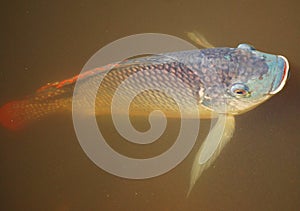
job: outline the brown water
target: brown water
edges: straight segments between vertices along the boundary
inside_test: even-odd
[[[81,148],[76,138],[70,114],[52,116],[36,123],[19,133],[10,132],[0,128],[0,158],[1,174],[0,179],[1,201],[1,210],[205,210],[300,210],[300,93],[300,77],[298,72],[300,68],[300,21],[298,1],[243,1],[162,1],[126,1],[122,2],[104,1],[60,1],[55,3],[26,1],[2,4],[1,23],[0,106],[8,101],[25,96],[47,82],[58,81],[77,74],[90,56],[106,44],[119,38],[132,34],[148,32],[165,33],[185,38],[184,32],[196,30],[202,33],[216,46],[235,46],[240,43],[247,42],[264,51],[285,55],[290,61],[291,77],[283,91],[256,109],[236,118],[237,127],[232,142],[227,146],[211,168],[203,174],[189,198],[186,198],[190,170],[196,151],[206,134],[208,125],[204,124],[197,144],[194,149],[182,163],[167,174],[148,180],[129,180],[110,175],[93,164],[87,157]],[[172,132],[145,153],[156,154],[170,145],[172,137]],[[178,129],[178,123],[174,119],[170,126]],[[119,147],[115,143],[115,147],[125,151],[127,146]],[[112,132],[111,139],[119,137]],[[134,155],[144,154],[139,152]]]

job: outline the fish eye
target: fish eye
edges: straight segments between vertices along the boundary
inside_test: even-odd
[[[248,86],[242,83],[236,83],[232,85],[230,89],[231,94],[236,97],[249,97],[250,95],[249,89]]]

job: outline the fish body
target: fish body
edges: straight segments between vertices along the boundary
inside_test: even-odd
[[[154,110],[162,110],[167,117],[180,117],[179,110],[185,112],[189,118],[210,118],[217,117],[217,121],[196,155],[192,168],[189,193],[204,170],[208,168],[231,138],[235,128],[234,115],[241,114],[254,108],[281,90],[285,84],[288,76],[289,66],[287,59],[283,56],[270,54],[258,51],[248,44],[242,44],[235,48],[212,48],[161,54],[127,60],[86,71],[79,75],[63,81],[48,84],[38,89],[35,93],[20,100],[10,102],[0,107],[0,122],[4,127],[14,130],[24,127],[27,123],[55,112],[71,111],[73,107],[79,108],[83,115],[99,115],[110,114],[115,94],[121,86],[121,91],[115,112],[122,114],[128,114],[128,108],[122,102],[132,101],[130,105],[130,115],[147,115]],[[99,87],[96,98],[91,101],[91,89],[95,86]],[[81,92],[74,92],[75,85]],[[196,102],[197,112],[193,109]],[[135,90],[144,90],[137,94]],[[132,83],[124,84],[130,79]],[[136,94],[134,99],[129,97]],[[73,101],[75,95],[77,100]]]
[[[99,78],[105,76],[100,86],[96,101],[96,114],[103,114],[110,113],[110,105],[114,92],[122,82],[135,73],[139,72],[143,75],[135,82],[134,87],[127,87],[127,92],[131,92],[139,86],[147,88],[152,82],[161,85],[168,84],[172,92],[180,98],[188,111],[189,102],[184,100],[188,92],[198,103],[200,111],[200,118],[210,118],[211,112],[226,113],[236,115],[252,109],[280,90],[286,79],[288,64],[284,57],[260,52],[241,44],[238,48],[215,48],[169,53],[133,59],[87,71],[81,75],[60,82],[52,83],[40,88],[32,95],[28,96],[22,100],[10,102],[0,109],[0,123],[6,127],[13,129],[17,129],[24,126],[28,122],[54,112],[72,110],[72,100],[75,83],[79,82],[84,89],[81,103],[84,108],[95,102],[87,102],[84,96],[89,96],[89,86],[95,85]],[[163,109],[167,116],[178,116],[176,102],[169,99],[164,93],[149,91],[139,95],[132,104],[134,113],[140,115],[145,114],[154,108]],[[175,80],[168,80],[168,75],[174,76]],[[238,95],[238,91],[243,92]],[[122,110],[122,104],[119,109]]]

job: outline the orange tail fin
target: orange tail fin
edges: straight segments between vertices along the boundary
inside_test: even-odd
[[[56,101],[49,102],[45,102],[35,101],[29,98],[18,101],[12,101],[0,107],[0,124],[6,128],[14,131],[19,130],[25,127],[29,123],[33,121],[41,118],[49,114],[64,110],[70,107],[70,100],[61,99]]]
[[[36,120],[45,116],[49,114],[64,110],[70,110],[72,104],[71,102],[73,91],[74,83],[78,77],[75,77],[71,80],[66,80],[60,83],[52,83],[47,85],[40,88],[32,95],[27,96],[21,100],[13,101],[7,103],[0,107],[0,125],[11,130],[18,130],[24,128],[30,121]]]
[[[3,105],[0,109],[0,124],[6,128],[10,129],[11,130],[18,130],[24,127],[25,123],[27,122],[26,117],[23,112],[22,107],[25,106],[25,102],[23,101],[13,101]]]

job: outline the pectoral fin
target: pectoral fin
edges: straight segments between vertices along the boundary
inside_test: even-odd
[[[235,121],[234,116],[222,114],[219,114],[218,118],[216,123],[210,131],[198,152],[197,152],[192,168],[191,172],[190,185],[187,196],[189,195],[193,187],[198,179],[201,175],[203,171],[209,167],[212,164],[226,144],[229,142],[233,134],[235,127]]]

